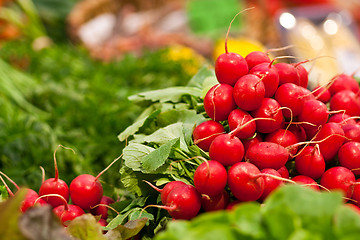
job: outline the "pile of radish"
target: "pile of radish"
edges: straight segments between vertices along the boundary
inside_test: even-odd
[[[107,225],[107,221],[109,205],[115,202],[113,199],[107,196],[103,195],[103,187],[99,180],[100,176],[113,164],[120,158],[115,159],[110,165],[95,177],[89,174],[82,174],[73,179],[69,185],[64,181],[59,178],[59,172],[55,155],[56,151],[55,149],[54,156],[55,174],[54,178],[44,179],[44,170],[43,173],[43,179],[38,194],[34,189],[27,188],[24,199],[21,204],[20,211],[25,212],[31,207],[38,205],[43,205],[47,204],[51,206],[55,214],[64,226],[68,226],[69,222],[77,217],[89,212],[95,216],[100,216],[99,223],[103,226]],[[2,181],[8,192],[10,197],[14,196],[14,194],[8,186],[2,176],[3,176],[13,184],[19,192],[20,188],[9,176],[0,171],[0,180]]]
[[[301,65],[305,62],[293,63],[276,62],[277,58],[271,60],[266,52],[252,52],[245,57],[228,51],[225,43],[225,53],[219,56],[215,63],[215,72],[218,83],[209,89],[203,100],[204,106],[208,119],[195,127],[193,131],[193,142],[209,155],[210,160],[206,160],[196,168],[193,179],[194,186],[177,182],[170,182],[161,190],[162,208],[166,209],[174,219],[190,219],[202,211],[212,211],[222,209],[229,209],[239,202],[252,201],[263,202],[272,191],[284,184],[300,184],[320,191],[340,191],[344,198],[344,203],[349,204],[360,212],[360,187],[356,178],[360,173],[360,95],[359,83],[350,75],[340,74],[331,79],[326,86],[319,86],[312,91],[308,89],[308,71]]]

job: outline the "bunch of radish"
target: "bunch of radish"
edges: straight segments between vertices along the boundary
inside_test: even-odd
[[[104,226],[107,224],[106,220],[108,216],[109,205],[115,202],[113,199],[107,196],[103,195],[103,187],[99,180],[100,176],[121,157],[116,159],[107,167],[95,177],[89,174],[82,174],[73,179],[69,185],[64,181],[60,179],[55,155],[57,148],[54,153],[54,158],[55,174],[54,178],[45,179],[43,170],[43,179],[38,193],[34,190],[28,188],[20,208],[20,212],[26,212],[31,206],[48,204],[51,205],[55,214],[64,226],[67,226],[71,220],[86,213],[87,212],[100,217],[99,223]],[[20,187],[4,173],[0,171],[0,179],[3,183],[9,193],[10,197],[15,196],[7,185],[1,175],[5,177],[20,191]]]

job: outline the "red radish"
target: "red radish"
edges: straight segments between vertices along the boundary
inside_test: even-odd
[[[349,169],[356,175],[360,175],[360,142],[348,142],[343,145],[340,148],[338,152],[338,158],[340,165]]]
[[[175,188],[179,186],[185,185],[187,184],[181,181],[173,181],[169,182],[161,189],[160,189],[156,187],[152,184],[149,182],[144,180],[144,182],[145,182],[151,186],[152,188],[161,193],[161,200],[162,204],[166,205],[166,201],[169,193]]]
[[[247,112],[240,109],[234,109],[230,114],[228,118],[228,122],[231,133],[240,139],[245,139],[250,138],[255,135],[256,128],[256,124],[251,115]]]
[[[256,133],[254,137],[247,139],[242,140],[242,141],[244,148],[244,153],[246,154],[247,151],[250,146],[255,143],[262,142],[263,140],[263,138],[261,134],[257,133]]]
[[[85,214],[84,210],[78,206],[76,205],[70,204],[66,204],[68,205],[60,205],[54,208],[53,210],[56,216],[58,216],[58,217],[64,226],[68,226],[68,222],[84,214]]]
[[[332,190],[337,190],[341,191],[346,198],[351,198],[353,193],[355,178],[354,174],[348,169],[344,167],[340,166],[335,166],[325,171],[320,180],[320,184],[327,189]]]
[[[238,79],[238,80],[235,84],[233,91],[233,97],[237,106],[241,109],[247,111],[251,111],[256,109],[260,107],[261,103],[264,98],[265,94],[265,87],[263,83],[260,78],[253,74],[248,74]]]
[[[309,177],[304,175],[298,175],[294,177],[291,180],[300,185],[302,185],[306,187],[309,187],[317,191],[321,190],[316,182],[316,181]]]
[[[59,173],[57,165],[56,157],[56,153],[57,149],[62,145],[58,145],[58,146],[54,152],[54,162],[55,174],[54,178],[50,178],[42,182],[42,183],[39,190],[39,194],[40,196],[52,194],[58,194],[65,198],[66,201],[69,201],[69,188],[65,181],[59,179]],[[53,208],[63,204],[62,199],[61,199],[57,197],[48,197],[44,199],[44,200],[50,204]]]
[[[225,40],[225,53],[218,56],[215,62],[215,72],[217,79],[219,83],[229,84],[229,85],[233,86],[240,77],[248,73],[248,66],[246,60],[239,54],[231,52],[228,52],[227,41],[231,26],[232,23],[238,14],[242,13],[240,12],[235,15],[229,25]]]
[[[98,222],[100,225],[104,227],[107,226],[108,223],[107,222],[105,219],[101,218]]]
[[[326,104],[327,103],[330,101],[331,97],[330,91],[326,88],[321,86],[317,86],[312,92],[316,99],[321,101],[322,102]]]
[[[276,143],[270,142],[259,142],[254,144],[250,146],[246,153],[245,160],[246,161],[251,163],[258,167],[260,170],[266,168],[271,168],[277,170],[285,165],[289,157],[289,150],[280,145]]]
[[[285,83],[293,83],[297,85],[300,85],[300,81],[299,77],[298,72],[294,66],[290,64],[280,62],[282,63],[277,63],[273,66],[278,70],[279,78],[279,85],[281,85]]]
[[[236,104],[233,98],[233,87],[227,84],[218,84],[214,86],[207,92],[207,93],[204,98],[204,107],[205,111],[210,118],[216,121],[223,121],[227,119],[230,112],[236,108]]]
[[[193,181],[194,179],[194,184],[199,193],[211,196],[219,195],[225,188],[227,181],[227,172],[224,166],[220,162],[212,160],[210,160],[200,164],[197,168],[194,174]]]
[[[249,53],[245,58],[246,61],[249,69],[249,71],[255,66],[262,63],[270,63],[271,61],[267,53],[260,51],[253,51]]]
[[[93,215],[97,216],[101,216],[102,219],[107,219],[108,215],[108,210],[109,210],[107,206],[114,203],[115,202],[112,198],[107,196],[103,196],[100,201],[99,206],[96,207],[90,210],[92,211],[90,211]]]
[[[259,108],[251,112],[251,115],[255,118],[269,118],[265,120],[260,119],[256,121],[257,131],[261,133],[270,133],[280,128],[283,121],[283,115],[280,104],[274,99],[270,98],[264,98]]]
[[[338,92],[333,95],[330,101],[330,110],[333,111],[344,110],[345,113],[351,116],[359,116],[360,114],[360,100],[359,95],[355,93],[350,90],[343,90]]]
[[[308,84],[308,72],[302,64],[305,62],[301,62],[299,63],[293,64],[295,68],[297,71],[299,79],[299,86],[304,87],[302,88],[307,88]]]
[[[328,122],[334,122],[338,123],[343,126],[343,125],[348,124],[356,124],[356,123],[355,119],[351,118],[351,116],[345,113],[336,113],[329,117]]]
[[[289,128],[288,127],[288,131],[292,132],[296,137],[298,142],[302,142],[306,141],[307,138],[306,133],[303,127],[299,124],[291,124]]]
[[[320,151],[323,156],[325,161],[328,162],[332,160],[336,155],[338,151],[342,145],[345,139],[344,136],[345,135],[343,130],[339,124],[337,123],[331,122],[327,122],[329,123],[324,124],[316,136],[315,141],[319,141],[318,146],[319,144]]]
[[[70,192],[70,196],[73,203],[78,206],[85,210],[89,210],[96,205],[100,203],[101,199],[103,196],[103,189],[102,185],[99,180],[100,176],[106,171],[118,160],[123,156],[121,155],[110,163],[108,166],[95,177],[89,174],[84,174],[80,175],[73,179],[71,183],[69,188]]]
[[[227,191],[225,190],[224,190],[219,194],[214,196],[202,195],[201,202],[202,208],[207,212],[221,210],[225,209],[229,203],[230,197]]]
[[[215,138],[210,147],[209,151],[209,155],[211,159],[219,162],[223,165],[226,166],[230,166],[238,162],[242,161],[244,154],[244,148],[242,143],[238,137],[234,136],[229,135],[231,134],[222,134]]]
[[[279,77],[277,69],[270,64],[268,63],[262,63],[253,67],[249,72],[251,74],[257,75],[262,81],[264,83],[265,89],[265,97],[269,98],[273,96],[277,89],[279,85]]]
[[[283,181],[280,180],[280,178],[282,178],[279,172],[273,169],[267,168],[261,170],[261,173],[265,174],[267,174],[263,176],[264,182],[264,189],[263,193],[260,198],[261,201],[263,201],[276,189],[282,185],[283,185]],[[267,175],[272,175],[276,177],[276,178],[269,176]]]
[[[48,204],[42,199],[38,199],[40,200],[36,201],[39,197],[38,193],[32,189],[26,188],[26,193],[24,199],[21,203],[20,210],[22,212],[26,212],[28,208],[32,207],[37,204],[39,205],[43,205]],[[0,175],[0,179],[3,183],[10,197],[13,197],[14,195],[2,177]],[[17,189],[18,192],[20,189],[20,187],[11,179],[4,173],[0,171],[0,174],[7,178]]]
[[[318,147],[318,145],[314,146],[306,146],[302,149],[299,152],[298,156],[296,156],[295,161],[295,167],[298,173],[310,177],[315,180],[321,177],[321,176],[325,171],[325,161]]]
[[[290,157],[291,159],[291,156],[296,154],[298,148],[296,144],[298,141],[297,137],[291,132],[287,130],[283,129],[279,129],[275,131],[271,133],[270,133],[265,137],[265,141],[267,142],[271,142],[276,143],[286,148],[287,147],[289,147],[288,151],[290,152],[289,158]]]
[[[277,170],[281,176],[282,178],[289,179],[289,172],[286,166],[284,166]]]
[[[355,141],[356,142],[360,142],[360,125],[358,124],[346,124],[342,126],[343,131],[344,129],[345,138],[345,142]]]
[[[301,125],[306,129],[310,129],[311,128],[313,129],[326,123],[329,115],[327,107],[324,103],[318,100],[309,100],[304,102],[301,113],[298,116],[298,121],[310,123],[316,125],[316,127],[306,124]]]
[[[203,122],[194,128],[193,133],[193,138],[194,142],[198,147],[207,152],[208,152],[212,141],[220,134],[224,133],[225,131],[224,126],[219,123],[215,121],[211,120],[210,120]]]
[[[357,179],[354,185],[353,192],[353,194],[351,198],[354,200],[357,206],[360,206],[360,179]]]
[[[302,97],[304,101],[305,102],[309,100],[316,100],[315,96],[313,94],[309,89],[299,86],[298,86],[302,93],[302,94],[301,98]]]
[[[279,86],[279,87],[275,93],[275,98],[282,107],[286,107],[290,109],[291,110],[285,109],[283,111],[284,117],[288,118],[298,116],[302,111],[304,100],[301,96],[302,96],[302,91],[296,84],[292,83],[286,83]]]
[[[175,219],[184,219],[188,220],[196,216],[200,210],[201,206],[201,196],[196,189],[196,188],[190,185],[182,185],[175,188],[169,192],[166,202],[166,206],[162,207],[168,211],[170,215]]]
[[[354,93],[358,93],[360,89],[359,85],[355,79],[351,76],[346,74],[340,74],[336,76],[335,77],[335,78],[330,81],[331,86],[330,84],[329,90],[331,94],[332,95],[333,95],[343,90],[349,90],[353,92]]]
[[[248,162],[239,162],[230,167],[228,171],[228,185],[232,193],[238,200],[243,201],[254,201],[258,200],[261,196],[264,190],[264,180],[262,176],[261,178],[261,173],[259,169],[253,164]]]

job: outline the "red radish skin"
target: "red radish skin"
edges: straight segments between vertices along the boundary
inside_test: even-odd
[[[351,116],[359,116],[360,114],[360,99],[358,94],[356,94],[350,90],[342,90],[333,95],[330,101],[330,109],[331,111],[335,111],[344,110],[345,113]]]
[[[268,63],[262,63],[253,67],[249,72],[251,74],[257,75],[262,81],[264,83],[265,89],[265,97],[270,98],[274,95],[279,85],[279,77],[277,69],[270,64]]]
[[[296,69],[293,65],[286,63],[277,63],[273,66],[278,70],[279,78],[279,85],[281,85],[285,83],[293,83],[299,86],[300,85],[300,81],[298,73]]]
[[[84,214],[85,214],[84,210],[78,206],[76,205],[70,204],[66,204],[68,205],[60,205],[54,208],[53,211],[55,214],[60,220],[64,226],[68,226],[68,222]]]
[[[213,120],[218,121],[223,121],[227,119],[231,111],[236,108],[236,104],[233,97],[233,87],[227,84],[217,84],[210,89],[207,93],[204,98],[204,107],[205,111],[209,117]]]
[[[246,153],[245,161],[252,163],[260,169],[271,168],[277,170],[285,165],[289,157],[289,151],[285,148],[277,143],[269,142],[259,142],[261,143],[256,143],[250,146]]]
[[[340,148],[344,142],[345,138],[344,136],[345,136],[344,132],[340,125],[337,123],[332,122],[328,122],[322,126],[315,138],[315,141],[319,141],[318,146],[319,144],[320,151],[324,158],[325,162],[329,162],[333,160],[337,153]]]
[[[245,58],[246,61],[249,69],[249,71],[255,66],[262,63],[268,63],[268,65],[271,61],[271,60],[268,55],[264,52],[260,51],[253,51],[249,53]]]
[[[255,135],[256,128],[256,124],[251,115],[247,112],[240,109],[234,109],[230,114],[228,118],[228,122],[230,130],[230,131],[234,133],[231,133],[240,139],[245,139],[250,138]]]
[[[201,202],[202,207],[205,212],[209,212],[214,211],[221,210],[225,209],[228,205],[230,198],[230,197],[227,191],[225,190],[223,190],[220,194],[213,196],[202,195]]]
[[[46,201],[42,199],[38,199],[39,197],[38,193],[35,191],[31,189],[27,188],[27,192],[24,199],[21,204],[20,208],[21,212],[26,212],[29,208],[34,206],[35,205],[46,205],[47,203]]]
[[[308,72],[302,64],[303,63],[296,63],[298,64],[293,64],[298,74],[299,80],[299,86],[304,87],[302,88],[307,88],[309,79],[308,78]]]
[[[317,191],[321,190],[316,181],[309,177],[304,175],[298,175],[294,177],[291,180],[300,185],[311,188]]]
[[[355,79],[351,76],[346,74],[339,74],[331,81],[330,82],[331,84],[329,88],[328,88],[331,94],[332,95],[333,95],[343,90],[349,90],[353,92],[354,93],[358,93],[360,89],[359,85]]]
[[[239,162],[230,167],[228,171],[228,185],[232,193],[238,200],[243,201],[254,201],[258,200],[261,196],[264,190],[264,179],[260,176],[261,172],[254,164],[247,162]]]
[[[291,156],[296,154],[298,148],[296,144],[298,141],[297,137],[291,132],[287,130],[283,129],[279,129],[274,132],[267,134],[267,135],[264,140],[266,141],[264,142],[271,142],[276,143],[286,148],[289,147],[290,147],[288,150],[290,154],[289,156],[291,159]]]
[[[304,102],[301,113],[298,116],[298,120],[299,122],[303,122],[310,123],[316,126],[315,128],[314,126],[307,124],[303,124],[302,126],[306,129],[313,129],[326,123],[328,119],[329,115],[327,106],[322,102],[318,100],[309,100]]]
[[[109,208],[102,205],[109,205],[114,203],[116,201],[112,199],[113,198],[107,196],[103,196],[100,201],[100,206],[94,207],[96,208],[91,209],[90,213],[96,216],[101,216],[101,218],[106,220],[108,216],[108,212]]]
[[[256,121],[257,131],[261,133],[270,133],[280,128],[283,122],[283,115],[280,104],[274,99],[270,98],[264,98],[259,108],[251,112],[252,117],[255,118],[267,118],[267,120],[260,119]]]
[[[296,84],[292,83],[285,83],[280,86],[275,93],[275,98],[282,107],[286,107],[290,109],[284,109],[283,111],[284,117],[289,119],[291,116],[294,117],[299,115],[302,111],[304,100],[301,96],[302,96],[302,91]]]
[[[244,147],[244,149],[245,155],[247,151],[250,146],[255,143],[262,142],[263,140],[263,138],[261,134],[257,133],[256,133],[255,137],[248,139],[242,140],[243,145]]]
[[[168,183],[167,183],[161,191],[161,200],[164,205],[166,205],[166,201],[169,194],[173,189],[178,187],[181,186],[186,185],[187,184],[181,181],[172,181]]]
[[[296,156],[295,161],[295,167],[298,173],[306,176],[310,177],[315,180],[321,177],[321,175],[325,172],[325,168],[326,166],[325,161],[318,147],[310,146],[305,146],[304,148],[299,151],[299,155]]]
[[[247,111],[251,111],[257,109],[260,105],[265,96],[265,87],[263,83],[260,78],[253,74],[248,74],[240,78],[239,78],[234,87],[233,92],[233,97],[237,106],[241,109]]]
[[[210,196],[215,196],[221,194],[225,187],[227,183],[227,172],[225,168],[222,164],[217,161],[210,160],[200,164],[197,168],[194,174],[193,181],[194,179],[194,184],[197,190],[200,194],[204,194]]]
[[[349,142],[352,141],[356,142],[360,142],[360,125],[358,124],[345,124],[347,125],[343,125],[342,128],[344,130],[345,138],[345,142]]]
[[[209,151],[209,155],[211,159],[219,162],[223,165],[226,166],[231,166],[236,163],[242,161],[242,160],[244,156],[244,148],[242,143],[238,137],[234,136],[229,135],[231,134],[222,134],[215,138],[210,147]]]
[[[351,170],[341,166],[335,166],[325,171],[320,180],[320,184],[327,189],[332,191],[336,190],[342,192],[342,193],[346,198],[350,198],[352,197],[355,180],[355,177]]]
[[[199,212],[201,208],[201,196],[198,192],[195,187],[185,184],[187,185],[182,185],[175,188],[169,192],[166,202],[165,210],[167,208],[169,215],[175,219],[183,219],[188,220],[194,218]]]
[[[73,179],[70,185],[70,194],[72,202],[76,205],[80,207],[85,210],[90,210],[94,206],[100,203],[101,199],[103,195],[103,188],[101,184],[97,178],[91,175],[87,174],[82,174]]]
[[[216,59],[215,66],[215,72],[218,82],[222,84],[227,84],[231,86],[234,86],[237,80],[242,76],[248,73],[248,66],[246,60],[239,54],[231,52],[227,52],[222,54]]]
[[[299,124],[291,124],[289,128],[288,127],[288,131],[292,132],[296,137],[298,142],[302,142],[306,141],[307,138],[306,133],[303,127]]]
[[[351,198],[356,202],[354,203],[358,206],[360,206],[360,179],[357,179],[354,185],[352,197]]]
[[[203,150],[207,152],[209,151],[209,148],[213,140],[220,134],[225,133],[225,131],[224,126],[217,122],[212,120],[208,120],[208,121],[203,122],[194,128],[193,133],[193,140],[196,145]]]
[[[338,152],[338,158],[340,165],[349,169],[356,175],[360,175],[360,142],[347,142],[341,146]]]
[[[317,86],[312,92],[316,99],[321,101],[322,102],[326,104],[327,103],[330,101],[331,97],[330,91],[326,88],[321,86]]]
[[[355,119],[351,118],[351,116],[345,113],[337,113],[332,115],[331,115],[328,120],[328,122],[334,122],[338,123],[343,126],[343,125],[348,124],[356,124],[356,123]]]
[[[286,166],[284,166],[277,170],[277,171],[281,176],[282,178],[289,179],[289,172]]]
[[[269,176],[263,176],[264,182],[264,189],[263,193],[260,198],[261,201],[263,201],[276,189],[282,185],[283,185],[283,181],[279,180],[279,178],[283,178],[282,177],[279,172],[273,169],[267,168],[266,169],[262,169],[261,172],[262,173],[275,176],[276,178]]]

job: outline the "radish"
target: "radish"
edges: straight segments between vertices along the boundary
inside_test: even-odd
[[[102,219],[107,219],[108,215],[108,208],[107,206],[114,203],[115,202],[112,198],[107,196],[103,196],[100,201],[99,206],[97,206],[94,208],[90,210],[91,214],[95,215],[96,216],[101,216]]]
[[[264,84],[265,88],[265,97],[269,98],[273,96],[277,89],[279,85],[279,77],[277,69],[273,67],[271,63],[262,63],[253,67],[248,73],[253,74],[257,76],[261,79]]]
[[[210,197],[221,194],[222,191],[224,190],[227,183],[227,172],[225,168],[221,163],[217,161],[210,160],[200,164],[196,169],[195,173],[193,178],[195,187],[200,194],[204,194],[210,196]]]
[[[280,168],[276,171],[281,175],[281,177],[285,179],[289,179],[289,172],[286,166],[284,166]]]
[[[345,113],[351,116],[359,116],[360,114],[360,99],[359,95],[355,93],[350,90],[343,90],[338,92],[333,95],[330,101],[330,110],[333,111],[344,110]]]
[[[219,123],[215,121],[211,120],[209,120],[199,124],[199,125],[194,128],[193,133],[193,140],[196,145],[203,150],[207,152],[208,152],[212,141],[220,134],[224,133],[225,131],[224,126]]]
[[[349,169],[356,175],[360,175],[360,142],[348,142],[343,145],[340,148],[338,152],[338,158],[340,165]]]
[[[260,51],[253,51],[249,53],[245,58],[246,61],[249,69],[249,71],[255,66],[262,63],[270,63],[271,61],[267,53]]]
[[[355,141],[356,142],[360,142],[360,125],[358,124],[346,124],[342,126],[343,131],[344,129],[345,138],[345,142]]]
[[[223,165],[226,166],[230,166],[238,162],[242,161],[244,154],[244,148],[242,143],[240,139],[235,136],[231,136],[230,134],[223,134],[218,136],[217,136],[212,143],[209,150],[209,155],[211,159],[219,162]]]
[[[228,121],[229,128],[232,133],[232,135],[234,135],[240,139],[245,139],[250,138],[255,134],[256,128],[256,124],[251,115],[247,112],[240,109],[235,109],[229,114]]]
[[[332,95],[333,95],[343,90],[349,90],[353,92],[354,93],[358,93],[360,89],[358,82],[351,76],[346,74],[340,74],[336,76],[330,81],[331,86],[330,84],[329,90],[331,94]]]
[[[316,181],[309,177],[304,175],[298,175],[294,177],[291,180],[300,185],[302,185],[306,187],[309,187],[317,191],[321,190],[320,189]]]
[[[315,141],[320,142],[318,143],[320,151],[324,158],[325,162],[328,162],[334,159],[338,151],[344,142],[345,138],[345,135],[343,130],[339,124],[337,123],[332,122],[328,122],[322,126],[315,138]]]
[[[346,124],[356,124],[355,118],[354,120],[350,115],[349,115],[343,112],[344,113],[338,113],[334,114],[329,117],[328,122],[334,122],[338,123],[342,126]]]
[[[244,148],[244,153],[246,154],[247,151],[250,146],[255,143],[262,142],[263,140],[263,138],[261,134],[257,133],[256,133],[254,137],[247,139],[242,140],[242,141]]]
[[[207,92],[207,93],[204,98],[204,107],[205,111],[210,118],[216,121],[223,121],[227,119],[230,112],[236,108],[236,104],[233,97],[233,87],[227,84],[218,84],[214,86]]]
[[[280,104],[274,99],[270,98],[264,98],[259,108],[251,112],[252,117],[255,118],[269,118],[265,120],[261,119],[256,121],[257,131],[261,133],[270,133],[280,128],[283,121],[283,116]]]
[[[148,181],[144,180],[144,182],[145,182],[151,186],[152,188],[161,193],[161,196],[160,194],[162,204],[166,205],[166,201],[169,193],[175,188],[179,186],[185,185],[187,184],[181,181],[173,181],[169,182],[161,189],[160,189],[156,187]]]
[[[64,199],[61,195],[57,195],[59,197],[58,198],[62,199],[63,203],[63,204],[58,206],[53,209],[53,211],[55,214],[60,220],[62,224],[66,227],[68,226],[69,222],[78,217],[84,214],[85,214],[84,210],[80,207],[76,205],[70,204],[67,203],[66,199]],[[56,194],[48,194],[53,196],[51,197],[56,197],[56,195]],[[48,195],[43,195],[46,196]]]
[[[300,81],[299,77],[298,72],[294,66],[292,64],[284,63],[280,62],[282,63],[277,63],[273,66],[277,69],[279,76],[279,85],[281,85],[285,83],[293,83],[297,85],[300,85]]]
[[[235,15],[229,25],[225,40],[225,53],[218,56],[215,62],[215,74],[219,83],[230,84],[228,85],[233,86],[240,77],[248,73],[248,66],[246,60],[239,54],[231,52],[228,52],[227,41],[231,26],[232,23],[237,16],[240,12]]]
[[[26,188],[26,193],[24,198],[22,202],[21,201],[20,210],[21,212],[25,212],[31,207],[32,207],[37,204],[38,205],[43,205],[48,204],[42,199],[41,199],[38,201],[36,201],[39,197],[38,193],[32,189]],[[10,197],[13,197],[14,195],[2,177],[0,175],[0,179],[3,183]],[[0,171],[0,174],[7,178],[17,189],[17,193],[20,189],[20,187],[11,179],[4,173]]]
[[[352,171],[342,166],[335,166],[325,171],[320,180],[320,184],[327,189],[332,190],[336,190],[341,191],[345,198],[351,198],[353,193],[354,185],[355,181],[355,177]]]
[[[308,101],[309,100],[316,100],[315,96],[313,94],[309,89],[299,86],[298,86],[300,91],[302,92],[302,96],[301,97],[303,98],[304,102]]]
[[[304,88],[307,88],[308,84],[308,72],[302,64],[306,62],[301,62],[299,63],[293,64],[298,74],[299,79],[299,83],[298,85]]]
[[[239,162],[230,167],[228,171],[228,185],[232,193],[238,200],[243,201],[254,201],[258,200],[261,196],[264,190],[264,180],[259,169],[253,164],[248,162]]]
[[[102,185],[99,180],[100,176],[113,165],[116,161],[120,159],[122,155],[121,155],[110,163],[108,166],[95,177],[89,174],[84,174],[80,175],[73,179],[71,183],[69,188],[70,194],[71,199],[74,204],[80,207],[84,210],[89,210],[96,205],[100,203],[101,199],[103,196],[103,189]]]
[[[58,146],[54,152],[54,164],[55,174],[54,178],[50,178],[42,182],[42,183],[39,190],[39,194],[40,196],[52,194],[56,194],[60,195],[67,201],[69,201],[69,188],[65,181],[59,179],[59,173],[57,165],[56,157],[56,153],[57,149],[62,145],[58,145]],[[63,200],[57,197],[46,197],[44,200],[50,204],[53,208],[63,204]]]
[[[270,142],[258,142],[260,143],[255,143],[250,146],[247,151],[245,157],[245,161],[249,162],[253,164],[261,170],[265,168],[271,168],[277,170],[285,165],[289,158],[289,150],[280,145],[276,143]]]
[[[262,173],[267,175],[263,175],[264,183],[264,190],[260,198],[261,201],[263,201],[276,189],[282,185],[283,185],[283,181],[280,180],[282,177],[279,172],[273,169],[269,168],[266,168],[261,170],[261,174]]]
[[[312,92],[316,99],[321,101],[322,102],[326,104],[327,103],[330,101],[331,97],[330,91],[326,88],[321,86],[316,86]]]
[[[224,190],[219,194],[214,196],[202,195],[201,202],[201,203],[203,210],[207,212],[221,210],[225,209],[228,205],[230,198],[229,193],[225,190]]]
[[[355,183],[355,185],[353,191],[352,197],[351,197],[355,202],[357,206],[360,206],[360,179],[357,179]]]
[[[303,127],[299,124],[292,124],[288,127],[288,131],[292,132],[296,137],[298,142],[302,142],[306,141],[307,138],[306,133]]]
[[[286,148],[289,147],[288,150],[290,152],[289,156],[291,159],[291,156],[296,154],[298,147],[296,144],[298,141],[297,137],[291,132],[287,130],[283,129],[279,129],[271,133],[267,134],[264,140],[267,142],[271,142],[276,143]]]
[[[237,106],[241,109],[247,111],[251,111],[256,109],[260,107],[261,103],[264,98],[265,94],[265,87],[263,83],[260,78],[253,74],[247,74],[238,79],[234,86],[233,93],[233,97]]]
[[[329,115],[327,106],[322,102],[318,100],[308,100],[303,103],[302,111],[301,112],[298,116],[298,121],[303,122],[310,123],[314,125],[303,124],[302,126],[306,129],[314,129],[326,123],[328,119]]]
[[[279,86],[279,87],[275,93],[275,98],[282,107],[286,107],[290,109],[291,110],[285,109],[284,108],[283,114],[285,118],[288,118],[298,116],[302,111],[304,100],[301,96],[302,96],[302,91],[296,84],[292,83],[286,83]]]
[[[310,177],[315,180],[321,177],[321,176],[325,171],[325,161],[322,155],[318,146],[319,145],[314,145],[316,146],[306,146],[302,149],[300,150],[298,155],[295,158],[295,167],[298,173]]]

